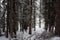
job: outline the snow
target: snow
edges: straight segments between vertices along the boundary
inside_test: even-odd
[[[60,37],[54,37],[52,38],[50,39],[52,40],[60,40]]]
[[[42,28],[38,28],[37,30],[36,28],[36,32],[35,30],[34,32],[32,28],[33,34],[31,35],[29,35],[28,32],[23,31],[25,32],[23,32],[17,31],[17,39],[21,40],[21,36],[22,36],[24,40],[29,40],[27,39],[31,40],[35,40],[33,39],[40,40],[60,40],[60,37],[56,37],[56,36],[48,38],[49,39],[38,38],[42,35],[40,34],[44,34],[42,33],[46,31]],[[9,40],[9,38],[4,37],[6,36],[2,36],[1,35],[0,40]],[[24,36],[21,35],[22,33],[23,35]],[[47,31],[46,33],[48,34]],[[50,34],[49,33],[49,35],[50,35]],[[12,40],[13,40],[13,39],[12,38]]]
[[[2,36],[1,38],[0,36],[0,40],[7,40],[9,39],[4,37],[6,36]]]
[[[45,31],[45,30],[41,28],[37,28],[39,29],[36,29],[36,33],[39,33],[40,34]]]

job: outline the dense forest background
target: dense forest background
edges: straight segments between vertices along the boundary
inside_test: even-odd
[[[9,37],[13,38],[17,38],[17,33],[18,29],[20,33],[22,32],[21,36],[22,34],[21,38],[22,36],[22,39],[20,40],[23,40],[23,37],[24,32],[26,32],[30,35],[34,34],[33,33],[32,29],[33,30],[35,31],[39,28],[41,28],[45,30],[45,32],[49,32],[53,34],[55,36],[59,36],[60,38],[60,5],[59,7],[60,3],[59,4],[60,1],[58,0],[0,0],[0,36],[4,36],[5,35],[6,38],[10,38]],[[27,31],[28,29],[28,33]],[[3,32],[4,34],[2,34]]]

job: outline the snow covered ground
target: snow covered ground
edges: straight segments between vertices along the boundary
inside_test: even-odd
[[[34,28],[32,28],[32,35],[30,35],[28,34],[29,29],[27,30],[27,32],[24,31],[24,33],[23,32],[20,32],[20,27],[19,27],[19,30],[17,31],[17,38],[18,40],[22,40],[21,38],[23,37],[23,40],[34,40],[35,39],[35,40],[60,40],[60,37],[56,37],[56,36],[50,37],[51,36],[51,33],[48,33],[44,30],[44,23],[42,19],[42,23],[41,23],[42,25],[41,25],[41,28],[38,25],[40,25],[38,24],[38,20],[36,21],[37,22],[35,27],[36,27],[36,31],[34,31]],[[9,38],[5,38],[5,36],[0,37],[0,40],[9,40]],[[38,19],[38,18],[37,18]],[[19,26],[20,26],[20,25]],[[22,35],[23,35],[23,36]],[[42,36],[41,36],[42,35]],[[45,38],[44,37],[45,37]],[[13,40],[13,39],[12,40]]]
[[[43,39],[45,38],[43,38],[41,38],[45,35],[45,32],[44,34],[44,35],[43,35],[42,36],[40,39],[39,37],[41,36],[40,34],[43,34],[43,32],[46,30],[40,28],[36,31],[33,31],[35,32],[31,35],[30,35],[26,32],[24,32],[23,37],[24,40],[35,40],[33,39],[38,40],[60,40],[60,37],[56,37],[56,36],[48,38]],[[17,39],[20,40],[21,40],[20,37],[21,39],[21,34],[19,34],[23,32],[18,31],[17,34]],[[0,40],[9,40],[9,38],[5,38],[5,36],[1,36],[3,37],[0,37]],[[47,32],[46,36],[48,34]],[[49,35],[50,35],[50,34],[49,33]]]
[[[3,35],[1,38],[0,36],[0,40],[8,40],[8,38],[5,38]]]
[[[52,36],[54,37],[48,37],[52,34],[48,32],[48,33],[42,28],[35,29],[37,30],[35,31],[33,30],[34,28],[32,30],[32,35],[29,35],[28,33],[28,29],[26,33],[24,30],[24,33],[19,31],[18,29],[17,34],[17,39],[20,40],[21,40],[21,36],[23,37],[23,40],[35,40],[33,39],[38,40],[60,40],[60,37]],[[9,38],[5,38],[5,36],[1,36],[0,39],[1,40],[9,40]],[[43,38],[46,36],[48,38]],[[22,36],[21,34],[22,34],[24,35]],[[41,35],[42,35],[42,36],[41,37]],[[12,40],[13,40],[13,39],[12,38]]]

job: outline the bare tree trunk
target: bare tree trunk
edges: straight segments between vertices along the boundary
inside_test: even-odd
[[[6,19],[7,23],[6,32],[6,37],[8,37],[8,33],[9,27],[9,13],[10,15],[9,8],[9,2],[10,4],[9,0],[7,2],[7,21]]]
[[[35,30],[36,21],[36,17],[35,10],[35,6],[34,8],[34,32],[36,29]]]
[[[45,21],[45,30],[49,29],[48,28],[48,19],[49,11],[48,13],[49,9],[49,0],[44,0],[43,2],[44,8],[43,6],[44,13],[43,13]]]
[[[42,0],[40,0],[39,4],[40,6],[39,5],[40,9],[39,12],[40,10],[39,19],[39,26],[41,29],[41,16],[42,12],[41,14],[42,9],[41,11],[42,4],[41,6],[42,2]]]
[[[33,24],[32,25],[34,29],[35,32],[35,27],[36,23],[34,22],[36,22],[36,18],[35,9],[35,0],[32,0],[32,14],[33,18],[32,16],[32,22]]]
[[[13,38],[13,33],[16,35],[16,29],[17,25],[16,27],[17,23],[17,18],[16,20],[17,17],[16,16],[17,14],[15,12],[15,0],[8,0],[7,3],[8,1],[7,5],[8,3],[7,8],[7,33],[8,35],[8,31],[9,29],[9,33],[12,38]],[[16,37],[16,36],[15,36],[15,37]]]
[[[60,4],[60,0],[56,0],[56,22],[55,33],[57,36],[60,36],[60,6],[59,6]]]
[[[32,25],[31,27],[32,19],[32,0],[29,1],[30,9],[30,21],[29,30],[29,34],[32,34]]]
[[[51,32],[53,32],[55,21],[55,0],[53,1],[54,0],[50,0],[50,9],[49,10],[50,14],[50,18],[49,23],[50,21],[49,26],[50,27],[49,30]]]

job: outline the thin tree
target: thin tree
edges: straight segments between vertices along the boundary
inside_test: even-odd
[[[30,9],[30,14],[29,12],[30,16],[30,19],[29,24],[30,22],[29,27],[29,34],[32,34],[32,25],[31,27],[32,19],[32,15],[31,17],[32,13],[32,0],[29,1]]]

